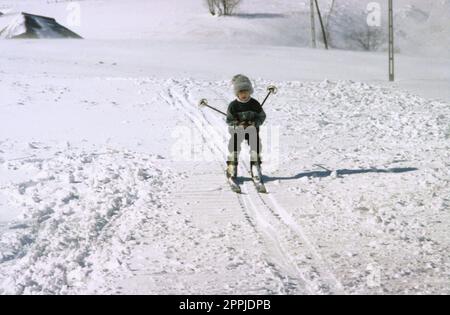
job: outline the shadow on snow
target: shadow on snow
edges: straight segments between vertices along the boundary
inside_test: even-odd
[[[357,170],[345,169],[337,170],[336,173],[338,177],[342,177],[346,175],[353,175],[373,173],[378,173],[376,174],[385,173],[392,173],[396,174],[409,172],[418,171],[418,168],[400,168],[380,169],[361,169]],[[269,182],[279,180],[281,181],[286,180],[295,180],[300,179],[305,177],[312,178],[323,178],[328,177],[332,175],[333,171],[317,171],[303,172],[293,176],[283,177],[274,177],[263,175],[263,182]],[[238,177],[237,181],[241,184],[247,181],[251,181],[251,179],[246,177]]]
[[[337,170],[336,173],[339,178],[345,175],[353,175],[373,173],[378,173],[376,174],[385,173],[392,173],[396,174],[417,171],[419,170],[416,168],[401,168],[379,169],[374,168],[372,169],[357,169],[359,170],[345,169]],[[291,177],[277,177],[263,176],[263,181],[267,182],[279,180],[293,180],[300,179],[305,177],[312,178],[323,178],[328,177],[332,175],[333,171],[313,171],[309,172],[303,172]]]

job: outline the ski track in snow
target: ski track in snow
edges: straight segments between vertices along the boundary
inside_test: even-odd
[[[289,239],[282,239],[290,236],[280,233],[285,227],[282,222],[274,222],[274,219],[281,217],[293,221],[285,211],[281,216],[276,212],[281,209],[272,193],[270,199],[274,206],[269,206],[269,202],[263,194],[258,194],[251,183],[245,182],[243,190],[244,195],[237,195],[250,221],[256,232],[263,241],[270,254],[276,256],[267,258],[273,262],[280,261],[288,275],[294,279],[300,279],[305,282],[310,293],[343,293],[343,288],[335,276],[331,273],[327,267],[324,267],[323,258],[318,255],[316,249],[312,243],[301,230],[298,225],[293,230],[299,238],[298,247],[302,248],[302,244],[306,244],[306,251],[311,252],[315,261],[310,263],[310,268],[315,270],[318,274],[319,279],[325,282],[318,285],[308,281],[300,270],[295,259],[291,257],[288,247]],[[183,92],[175,97],[174,103],[178,102],[178,109],[184,111],[189,118],[197,127],[202,125],[201,120],[206,121],[209,126],[208,130],[214,129],[214,124],[210,122],[207,115],[201,115],[196,106],[195,101],[188,92],[192,87],[186,84],[178,83],[180,86],[171,87],[170,91],[181,89]],[[223,151],[224,145],[228,140],[224,134],[214,137],[215,142],[211,143],[210,136],[206,131],[204,127],[197,130],[202,133],[206,143],[211,144],[214,151],[222,153],[221,156],[227,154]],[[241,163],[245,171],[244,174],[249,174],[249,166],[245,163]],[[224,167],[223,161],[219,161],[219,167]],[[173,99],[175,92],[168,92]],[[296,293],[286,289],[285,293]]]
[[[213,153],[219,156],[223,153],[222,150],[218,144],[210,141],[211,137],[212,136],[204,132],[205,118],[200,112],[193,112],[196,110],[193,105],[188,102],[186,94],[180,96],[175,93],[176,88],[183,88],[183,86],[169,86],[167,94],[167,99],[164,94],[160,95],[166,100],[169,105],[173,106],[178,110],[185,114],[188,119],[195,125],[197,130],[201,135],[204,141]],[[263,235],[258,231],[260,224],[267,228],[274,229],[257,214],[257,210],[254,205],[252,199],[237,195],[239,204],[250,226],[258,235],[259,243],[270,242],[272,252],[282,261],[287,262],[288,266],[290,264],[290,260],[286,252],[281,247],[275,233],[262,232],[265,234]],[[286,276],[275,269],[277,267],[269,263],[269,266],[273,267],[271,271],[278,275],[283,285],[283,293],[289,293],[283,282],[282,276]],[[223,164],[218,161],[218,168],[223,168]]]
[[[244,194],[238,194],[236,195],[250,225],[257,234],[258,239],[260,239],[262,244],[267,250],[272,257],[268,257],[269,263],[276,271],[279,267],[284,271],[279,275],[282,279],[288,277],[292,283],[285,284],[282,294],[296,293],[297,287],[301,287],[301,283],[306,283],[307,290],[311,293],[317,293],[307,281],[299,269],[294,260],[286,249],[282,239],[268,219],[261,214],[264,204],[257,201],[255,197],[250,192],[254,187],[249,188],[246,183],[243,190]],[[207,143],[212,151],[223,153],[222,148],[224,142],[211,142],[211,136],[204,130],[202,121],[206,120],[206,117],[200,113],[193,103],[188,102],[189,96],[186,90],[187,86],[171,86],[167,94],[169,98],[167,101],[185,114],[197,128],[197,131],[201,133],[206,144]],[[183,89],[182,95],[176,95],[176,89]],[[219,162],[218,168],[223,168],[223,162]]]

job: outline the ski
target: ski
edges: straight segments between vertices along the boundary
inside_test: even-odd
[[[249,173],[257,191],[259,192],[257,193],[267,193],[267,190],[263,182],[262,177],[261,167],[257,165],[252,165]]]
[[[228,178],[227,177],[228,184],[229,184],[232,191],[239,194],[241,193],[241,189],[238,183],[237,183],[235,178],[230,178],[232,177]]]
[[[258,193],[267,193],[267,190],[264,184],[260,178],[256,177],[252,177],[252,180]]]

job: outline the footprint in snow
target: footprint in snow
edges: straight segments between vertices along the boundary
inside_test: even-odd
[[[30,142],[29,144],[28,142],[28,147],[32,149],[39,149],[40,147],[39,148],[39,143],[35,142]]]

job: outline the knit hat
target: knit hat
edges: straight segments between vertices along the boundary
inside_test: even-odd
[[[234,89],[235,95],[239,95],[237,94],[241,91],[249,91],[251,95],[254,91],[252,85],[252,84],[250,80],[247,76],[239,74],[233,77],[232,82]]]

